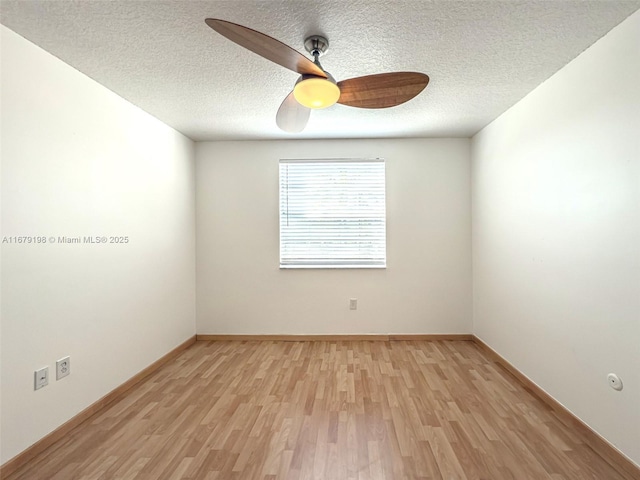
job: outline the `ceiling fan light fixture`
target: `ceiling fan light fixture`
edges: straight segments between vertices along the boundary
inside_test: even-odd
[[[253,52],[266,59],[301,75],[292,92],[288,94],[278,110],[275,123],[284,131],[291,133],[301,132],[307,124],[311,109],[319,109],[326,108],[338,102],[346,106],[370,109],[394,107],[410,100],[422,92],[429,82],[429,75],[417,72],[393,72],[363,76],[340,81],[338,85],[333,77],[321,67],[319,57],[327,51],[329,44],[327,38],[320,35],[313,35],[305,39],[304,45],[306,50],[313,57],[313,61],[289,46],[267,35],[247,27],[220,19],[208,18],[204,21],[212,29],[233,42]]]
[[[322,109],[334,105],[340,97],[340,90],[333,78],[327,72],[328,78],[323,78],[311,75],[302,75],[295,85],[293,92],[295,99],[302,105],[308,108],[315,109]]]

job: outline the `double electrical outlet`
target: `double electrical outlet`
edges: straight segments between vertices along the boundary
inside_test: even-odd
[[[34,372],[34,390],[40,389],[48,385],[49,381],[49,368],[50,367],[46,366],[40,369],[39,369]],[[67,376],[71,373],[70,356],[67,356],[60,359],[56,362],[56,380],[60,380]]]

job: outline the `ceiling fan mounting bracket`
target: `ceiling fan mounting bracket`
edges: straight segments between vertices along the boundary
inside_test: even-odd
[[[318,57],[325,53],[328,50],[329,44],[328,40],[325,37],[317,35],[313,35],[306,38],[304,42],[305,49],[314,57]]]

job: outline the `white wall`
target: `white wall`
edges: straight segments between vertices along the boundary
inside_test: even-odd
[[[196,148],[197,194],[197,333],[241,334],[440,333],[471,333],[470,163],[468,139],[441,139],[437,140],[375,140],[220,142],[198,143]],[[385,158],[387,163],[387,270],[279,270],[278,165],[279,158],[318,158],[323,157]],[[358,311],[349,311],[349,298],[358,298]]]
[[[474,333],[638,464],[640,458],[640,15],[637,12],[473,138],[473,233]],[[624,381],[624,390],[618,393],[607,386],[606,374],[616,372]]]
[[[2,464],[194,334],[195,330],[195,212],[193,142],[9,30],[2,26],[2,236],[129,236],[128,245],[2,244],[2,367],[1,460]],[[50,367],[50,385],[40,391],[33,391],[33,370],[45,365]],[[54,371],[56,359],[71,355],[72,375],[56,383]]]

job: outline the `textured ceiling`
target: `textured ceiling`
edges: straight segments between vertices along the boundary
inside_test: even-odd
[[[232,139],[470,136],[482,128],[640,7],[640,0],[535,0],[415,1],[387,0],[314,1],[256,0],[211,1],[1,0],[0,13],[3,24],[156,117],[195,140]],[[203,20],[208,17],[222,18],[263,32],[303,52],[303,38],[314,33],[328,36],[331,46],[321,63],[337,80],[390,71],[417,71],[427,73],[432,79],[424,93],[404,105],[382,110],[363,110],[338,105],[313,113],[304,133],[292,135],[279,131],[274,118],[281,101],[291,90],[297,75],[232,43],[209,28]]]

